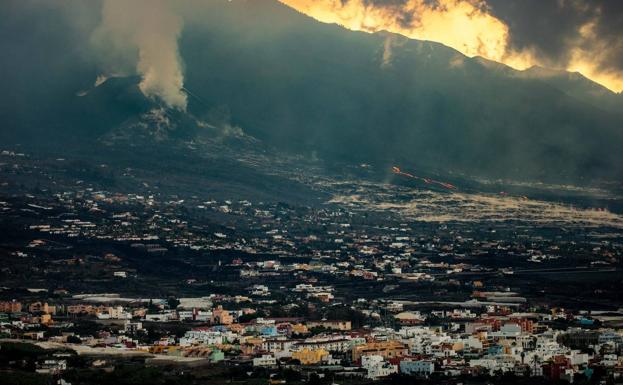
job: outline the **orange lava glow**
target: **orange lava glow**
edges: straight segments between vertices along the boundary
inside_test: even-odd
[[[427,184],[433,185],[437,185],[445,188],[449,190],[456,190],[457,187],[449,183],[438,181],[433,179],[420,177],[403,171],[397,166],[392,167],[392,172],[397,175],[399,175],[413,179],[421,181]]]

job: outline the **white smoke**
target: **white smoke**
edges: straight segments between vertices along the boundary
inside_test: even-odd
[[[178,48],[178,40],[183,24],[182,18],[171,8],[172,3],[165,0],[104,0],[102,7],[102,21],[95,33],[94,40],[99,46],[103,59],[113,67],[108,69],[123,73],[126,69],[122,66],[130,64],[135,72],[141,76],[140,89],[146,97],[161,99],[168,107],[185,110],[187,105],[187,96],[183,91],[184,78],[182,64]]]

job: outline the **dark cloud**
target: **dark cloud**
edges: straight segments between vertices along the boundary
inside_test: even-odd
[[[575,70],[582,67],[586,76],[608,76],[601,81],[617,87],[611,80],[616,78],[619,89],[623,84],[623,16],[623,0],[453,0],[457,2],[465,1],[490,14],[505,23],[509,28],[508,47],[508,56],[519,53],[530,53],[534,63],[542,66]],[[392,13],[397,21],[404,27],[415,26],[421,23],[418,14],[409,14],[409,5],[415,0],[360,0],[368,7],[381,7]],[[418,0],[433,9],[451,6],[452,1],[438,0]],[[353,0],[341,0],[343,4]]]
[[[518,51],[528,49],[533,50],[545,65],[562,66],[569,64],[573,50],[577,48],[590,52],[601,47],[607,47],[594,57],[599,68],[605,70],[623,70],[623,1],[619,0],[485,0],[491,13],[508,25],[510,32],[510,46]],[[594,36],[588,37],[581,35],[581,28],[591,23],[594,25]],[[395,5],[402,0],[369,0],[370,3]],[[427,0],[431,3],[437,3],[437,0]]]
[[[608,50],[595,57],[600,61],[595,64],[604,69],[623,69],[623,1],[617,0],[486,0],[493,14],[509,26],[511,46],[517,50],[532,49],[546,65],[564,65],[569,62],[571,53],[574,48],[581,48],[590,52],[598,46],[607,46]],[[594,23],[594,38],[582,37],[580,29],[590,23]]]
[[[538,55],[549,59],[554,62],[565,62],[569,60],[569,53],[568,45],[571,41],[575,41],[580,37],[578,28],[594,16],[594,10],[581,11],[567,2],[550,0],[524,0],[520,1],[498,0],[487,0],[493,14],[508,25],[511,33],[510,42],[513,47],[520,50],[527,49],[535,49]]]

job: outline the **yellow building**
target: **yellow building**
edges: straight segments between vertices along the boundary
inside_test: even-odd
[[[343,331],[348,331],[352,329],[351,321],[342,321],[326,320],[321,321],[307,321],[307,328],[322,327],[329,329]]]
[[[308,333],[308,329],[307,326],[299,323],[292,326],[292,333],[297,334],[306,334]]]
[[[353,361],[358,361],[363,355],[379,355],[387,359],[391,359],[396,357],[400,357],[408,355],[408,349],[406,345],[398,341],[384,341],[380,342],[371,342],[353,347],[352,356]]]
[[[5,312],[9,313],[20,312],[22,311],[22,305],[20,302],[12,301],[8,301],[4,302],[0,302],[0,312]]]
[[[292,358],[299,360],[302,365],[312,365],[320,363],[324,359],[328,357],[330,353],[323,349],[309,350],[311,349],[304,348],[303,350],[292,352]]]
[[[156,354],[175,354],[173,353],[180,349],[179,348],[178,346],[174,346],[174,345],[170,346],[158,345],[153,345],[148,348],[149,353]]]
[[[91,305],[80,304],[78,305],[71,305],[67,306],[67,313],[70,314],[95,314],[95,308]]]
[[[45,314],[51,313],[51,308],[50,310],[48,303],[36,302],[31,304],[30,303],[29,309],[28,307],[29,312],[34,313],[42,312],[43,313],[47,313]]]
[[[230,324],[232,325],[228,325],[228,329],[233,332],[235,333],[242,334],[245,328],[245,326],[240,324]]]
[[[234,322],[233,317],[229,312],[229,311],[223,309],[223,308],[220,304],[217,308],[213,309],[213,311],[211,321],[212,324],[230,325]]]
[[[41,314],[40,316],[34,317],[33,316],[33,321],[45,325],[50,324],[53,322],[50,314]]]

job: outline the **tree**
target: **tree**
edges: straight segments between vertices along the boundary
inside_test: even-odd
[[[167,306],[168,304],[169,309],[176,309],[180,302],[177,298],[173,297],[169,297],[167,301]]]
[[[533,375],[536,375],[537,371],[538,364],[540,363],[540,359],[538,355],[535,354],[532,359],[533,367]]]
[[[78,336],[72,335],[67,337],[67,341],[68,343],[77,344],[81,344],[82,342],[82,341]]]
[[[319,375],[315,373],[311,373],[313,374],[310,374],[308,382],[309,385],[319,385],[321,384],[321,380]]]
[[[259,318],[258,317],[257,313],[254,313],[250,314],[243,314],[238,318],[238,322],[241,323],[247,323],[257,318]]]

